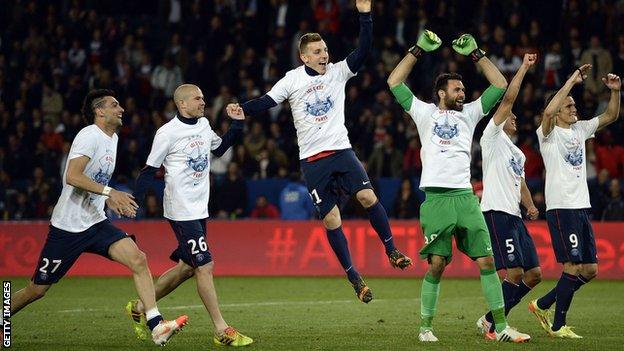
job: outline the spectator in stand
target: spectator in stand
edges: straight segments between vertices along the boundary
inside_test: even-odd
[[[394,146],[394,142],[393,138],[390,134],[386,134],[383,138],[383,144],[376,146],[369,159],[368,169],[371,176],[376,178],[387,177],[400,177],[402,173],[403,159],[403,155],[401,151],[397,150]]]
[[[148,194],[145,199],[144,217],[154,219],[161,219],[163,215],[163,211],[162,206],[159,202],[157,197],[153,194]]]
[[[588,77],[584,82],[585,89],[595,96],[608,90],[602,80],[607,74],[613,72],[613,64],[610,52],[603,48],[600,39],[597,35],[593,35],[590,40],[590,46],[581,54],[581,64],[592,64],[592,70],[589,72]]]
[[[544,170],[543,161],[540,154],[537,150],[533,142],[533,138],[527,136],[520,145],[520,149],[526,157],[525,166],[525,175],[526,179],[543,178],[543,172]]]
[[[391,213],[391,217],[399,219],[412,219],[419,218],[420,202],[419,204],[418,198],[412,186],[411,180],[405,177],[402,181],[400,189],[395,199]]]
[[[256,201],[256,205],[252,211],[250,215],[251,218],[260,219],[279,219],[280,215],[279,211],[276,206],[268,202],[266,196],[262,195],[257,197]]]
[[[63,151],[63,147],[64,141],[62,136],[54,131],[51,121],[46,121],[43,125],[43,131],[40,138],[44,145],[47,149],[54,152],[59,153]]]
[[[119,174],[132,178],[138,171],[136,164],[120,159],[135,154],[144,159],[152,135],[175,111],[172,105],[165,111],[166,91],[182,82],[199,82],[206,95],[206,116],[216,127],[224,120],[223,106],[246,99],[260,91],[269,91],[279,78],[294,66],[299,66],[298,42],[303,33],[320,32],[331,49],[330,57],[343,58],[357,45],[352,16],[356,2],[341,0],[291,1],[287,0],[248,1],[242,6],[235,1],[176,1],[173,12],[168,0],[158,16],[156,8],[139,10],[152,16],[137,16],[137,9],[122,7],[122,0],[110,0],[105,7],[90,1],[17,1],[3,1],[0,52],[0,171],[10,176],[0,195],[0,210],[9,218],[21,217],[24,213],[39,216],[46,202],[31,198],[35,211],[16,212],[17,193],[33,180],[33,167],[43,168],[52,195],[60,190],[60,179],[68,149],[76,134],[84,125],[79,113],[86,88],[112,86],[127,109],[121,133],[125,142],[119,145]],[[534,133],[546,94],[559,88],[568,73],[585,60],[595,66],[584,86],[575,91],[578,109],[596,115],[605,103],[604,94],[594,92],[593,80],[603,89],[600,79],[611,63],[615,74],[624,75],[624,39],[623,30],[624,7],[608,1],[582,0],[540,3],[538,12],[534,3],[516,1],[510,6],[484,0],[471,2],[469,8],[459,2],[443,1],[426,7],[416,1],[374,1],[376,22],[374,36],[377,51],[346,88],[345,121],[354,150],[363,162],[377,168],[377,160],[372,157],[375,143],[383,144],[386,135],[392,135],[395,149],[404,153],[401,172],[406,176],[419,177],[421,172],[420,147],[415,126],[404,121],[401,109],[389,99],[385,83],[388,66],[401,56],[420,29],[451,22],[458,28],[471,28],[470,18],[476,18],[478,25],[473,31],[492,58],[513,67],[513,56],[539,51],[543,66],[527,75],[516,113],[524,122],[518,132],[518,144],[527,156],[525,171],[528,180],[538,184],[543,181],[543,166]],[[264,149],[278,166],[267,173],[282,179],[298,168],[296,135],[289,105],[282,104],[251,118],[247,143],[233,151],[232,160],[238,164],[244,181],[258,179],[261,172],[256,156]],[[422,101],[430,97],[430,83],[440,71],[462,71],[468,97],[485,88],[467,61],[456,55],[449,46],[429,56],[425,55],[408,83]],[[624,118],[612,128],[613,144],[595,143],[596,172],[606,168],[612,177],[624,177],[623,160],[617,160],[618,150],[624,143]],[[609,202],[607,190],[592,195],[592,204]],[[220,171],[225,181],[230,161],[224,160]],[[50,122],[53,133],[43,131],[45,122]],[[67,146],[67,151],[60,147],[58,134]],[[251,208],[245,198],[239,209]],[[479,170],[479,159],[475,157],[472,166]],[[479,181],[480,172],[474,172],[475,182]],[[593,218],[602,219],[602,212],[597,212]],[[273,149],[270,139],[276,140],[277,148]],[[193,75],[185,67],[195,67]],[[465,16],[468,8],[474,16]],[[559,10],[562,16],[551,16]]]
[[[606,169],[611,177],[616,178],[622,178],[624,175],[623,169],[624,165],[624,148],[620,145],[615,144],[613,136],[610,130],[603,130],[598,136],[599,143],[594,143],[594,148],[596,160],[596,171],[599,172],[604,169]]]
[[[294,171],[289,178],[289,182],[283,190],[281,191],[279,199],[279,205],[281,213],[281,219],[286,220],[306,220],[314,218],[314,209],[312,201],[307,189],[302,183],[300,174]]]
[[[232,219],[240,218],[244,216],[247,205],[247,186],[244,179],[241,177],[238,165],[234,161],[228,165],[228,173],[226,178],[221,187],[215,188],[217,190],[216,195],[217,217],[223,219],[227,218]]]
[[[624,200],[622,197],[622,190],[619,179],[612,179],[609,186],[609,194],[610,196],[604,210],[602,217],[602,221],[620,221],[624,220]]]
[[[409,139],[408,147],[405,153],[403,160],[403,175],[407,177],[420,177],[422,169],[422,162],[420,156],[421,147],[420,142],[417,136],[416,136]]]
[[[609,199],[609,195],[610,177],[609,173],[606,169],[602,169],[595,178],[588,180],[588,187],[590,194],[590,202],[592,206],[591,212],[592,214],[592,219],[595,220],[602,218],[603,213],[607,203]]]

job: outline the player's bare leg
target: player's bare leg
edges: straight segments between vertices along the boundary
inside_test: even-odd
[[[195,273],[193,268],[180,260],[177,265],[174,266],[159,276],[155,284],[154,285],[156,302],[166,296],[191,277],[193,277]],[[136,305],[136,312],[145,313],[145,309],[140,299]]]
[[[11,296],[11,315],[14,315],[26,306],[35,301],[43,297],[52,285],[44,285],[34,284],[31,280],[26,287],[18,291]]]
[[[152,277],[147,262],[146,256],[143,252],[139,250],[134,241],[129,238],[125,238],[112,244],[109,249],[109,255],[113,260],[126,266],[133,272],[133,276],[136,289],[146,311],[146,321],[152,333],[152,340],[158,345],[163,345],[176,333],[184,327],[188,321],[188,317],[184,315],[179,317],[175,320],[169,321],[164,320],[157,309],[156,304],[154,287]]]
[[[215,344],[225,346],[245,346],[251,344],[254,340],[240,333],[235,329],[227,324],[224,319],[219,308],[217,296],[213,278],[214,263],[210,262],[195,269],[195,274],[197,281],[197,289],[200,297],[210,316],[214,326],[214,336],[213,340]]]
[[[129,268],[132,272],[136,290],[146,310],[149,310],[156,307],[154,287],[152,277],[147,262],[146,254],[139,250],[135,243],[129,238],[118,241],[112,244],[109,250],[109,255],[113,260],[122,264]]]
[[[197,281],[197,288],[199,295],[211,318],[213,323],[215,332],[218,333],[226,329],[228,325],[223,318],[218,305],[218,301],[215,287],[214,286],[213,275],[214,265],[213,261],[206,264],[195,269],[195,273]]]

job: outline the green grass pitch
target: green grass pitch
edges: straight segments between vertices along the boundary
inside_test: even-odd
[[[567,321],[584,340],[562,340],[549,338],[539,327],[536,320],[527,310],[527,303],[554,286],[555,281],[544,281],[513,310],[509,319],[511,325],[533,336],[529,344],[505,345],[483,339],[476,331],[475,320],[484,313],[486,307],[478,280],[443,279],[437,317],[434,321],[435,334],[442,340],[436,344],[420,344],[418,340],[420,279],[366,279],[376,297],[368,306],[356,300],[353,290],[343,278],[247,278],[217,277],[216,283],[224,316],[228,322],[256,340],[247,350],[492,350],[501,348],[517,350],[622,350],[624,318],[624,282],[597,280],[582,288],[576,296]],[[13,350],[148,350],[158,348],[150,342],[141,342],[134,338],[130,320],[123,312],[123,306],[134,294],[131,278],[66,278],[52,288],[44,299],[34,303],[12,318]],[[210,320],[196,293],[194,279],[187,282],[158,304],[166,319],[188,313],[191,323],[166,346],[166,350],[215,350],[224,348],[212,345]],[[12,279],[14,292],[26,284],[27,279]]]

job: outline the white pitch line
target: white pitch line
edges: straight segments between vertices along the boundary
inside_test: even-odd
[[[222,308],[251,307],[279,306],[314,305],[345,304],[356,304],[360,302],[353,299],[347,300],[338,300],[316,301],[281,301],[269,302],[247,303],[228,303],[219,305]],[[81,313],[88,312],[109,311],[109,309],[99,309],[86,308],[82,309],[76,309],[60,310],[55,312],[62,313]],[[158,309],[167,310],[179,310],[205,308],[205,306],[199,304],[197,305],[190,305],[166,307],[161,307]],[[412,301],[416,302],[420,300],[419,298],[412,298],[410,299],[376,299],[372,302],[403,301]]]

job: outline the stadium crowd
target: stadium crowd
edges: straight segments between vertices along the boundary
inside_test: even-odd
[[[61,176],[72,139],[84,125],[80,110],[84,96],[91,88],[112,88],[125,110],[113,183],[116,188],[131,191],[139,171],[144,166],[154,131],[176,115],[176,109],[171,98],[175,88],[184,82],[199,85],[206,96],[206,116],[220,135],[230,124],[223,107],[228,103],[262,96],[287,71],[301,64],[297,51],[298,37],[312,30],[320,33],[329,46],[331,62],[342,60],[355,46],[358,30],[353,1],[341,0],[219,0],[205,1],[159,0],[150,9],[120,1],[99,2],[86,0],[32,1],[0,0],[0,153],[0,215],[2,219],[49,218],[61,188]],[[544,215],[543,168],[535,134],[546,95],[562,85],[569,73],[584,62],[594,66],[583,87],[573,91],[581,119],[590,118],[604,111],[610,93],[601,80],[609,71],[624,77],[624,34],[624,1],[609,0],[521,1],[486,1],[378,0],[374,2],[374,46],[363,70],[347,84],[346,121],[354,151],[364,163],[372,179],[403,178],[390,213],[394,218],[418,218],[419,199],[412,179],[420,177],[420,144],[415,126],[387,89],[386,78],[424,27],[437,32],[446,44],[463,32],[471,32],[490,58],[510,80],[520,66],[523,53],[532,52],[539,54],[539,63],[528,74],[513,112],[518,116],[519,131],[515,140],[527,157],[525,172],[536,205]],[[220,218],[279,217],[280,205],[258,197],[254,210],[248,211],[245,181],[270,178],[292,179],[287,187],[305,195],[305,189],[296,185],[299,166],[295,132],[288,104],[281,104],[265,114],[247,117],[243,141],[219,159],[212,159],[212,180],[211,214]],[[588,142],[588,173],[594,220],[624,220],[623,186],[624,172],[624,122],[623,118]],[[431,102],[431,84],[439,72],[462,73],[469,97],[475,98],[487,85],[470,60],[454,53],[447,44],[442,49],[420,59],[408,84],[419,98]],[[482,189],[479,138],[486,122],[481,122],[473,144],[472,174],[475,191]],[[162,216],[161,200],[152,192],[141,215],[153,219]],[[347,204],[347,216],[359,217],[357,206]]]

